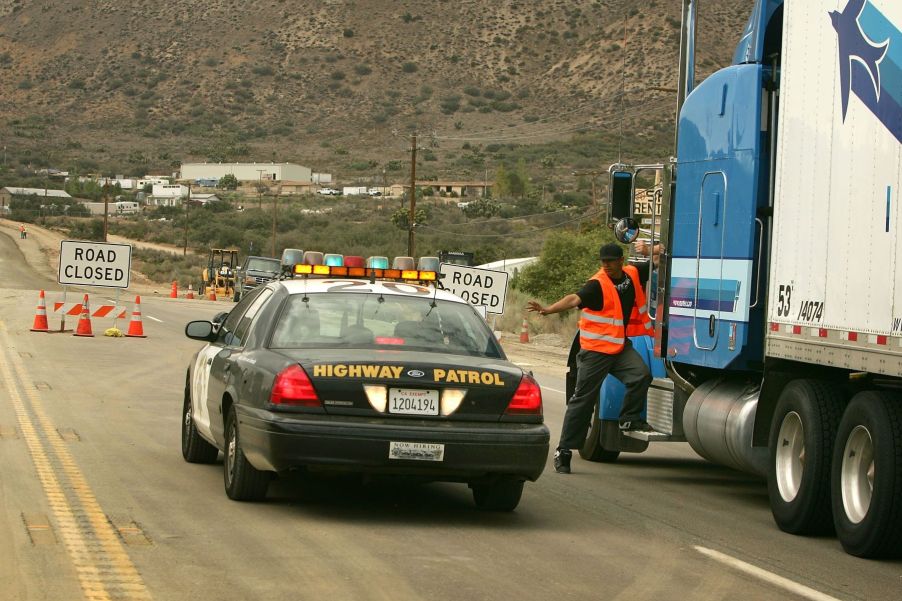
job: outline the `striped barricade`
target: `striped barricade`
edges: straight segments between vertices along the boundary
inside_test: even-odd
[[[90,314],[91,318],[96,318],[113,317],[117,319],[124,319],[127,315],[127,307],[112,305],[99,305],[94,308]],[[80,316],[82,309],[82,302],[68,303],[55,302],[53,312],[58,314],[70,316]]]

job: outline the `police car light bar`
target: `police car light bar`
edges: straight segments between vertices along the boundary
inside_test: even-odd
[[[294,273],[300,275],[317,275],[366,278],[385,279],[419,281],[434,281],[438,280],[436,271],[373,268],[338,266],[296,264],[294,268]]]

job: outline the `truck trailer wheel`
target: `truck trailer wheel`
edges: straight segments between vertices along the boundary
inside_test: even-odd
[[[833,515],[837,535],[844,549],[850,554],[861,557],[881,557],[898,555],[902,549],[902,397],[887,392],[867,391],[856,395],[848,406],[839,425],[833,457],[831,486]]]
[[[769,446],[768,492],[773,516],[780,529],[793,534],[817,534],[831,532],[832,526],[829,480],[833,446],[844,403],[842,392],[825,382],[813,380],[797,380],[789,383],[780,395],[771,425]]]
[[[594,462],[609,463],[615,462],[619,456],[620,450],[606,450],[602,445],[602,431],[603,421],[599,418],[597,406],[593,411],[590,429],[583,445],[579,450],[580,457],[585,460]]]

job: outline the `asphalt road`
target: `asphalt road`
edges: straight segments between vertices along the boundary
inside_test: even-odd
[[[266,503],[248,504],[229,501],[223,491],[221,467],[184,464],[180,456],[179,421],[186,365],[199,344],[182,336],[184,322],[230,308],[230,303],[143,298],[145,340],[30,333],[38,287],[47,287],[49,303],[61,293],[17,259],[15,241],[0,235],[0,599],[203,599],[521,600],[598,599],[902,599],[902,563],[860,560],[844,554],[835,538],[800,538],[780,533],[772,522],[762,481],[703,461],[684,444],[657,444],[641,455],[623,456],[617,464],[593,464],[574,458],[574,474],[557,476],[550,467],[538,482],[527,485],[520,508],[510,515],[477,512],[466,486],[453,484],[409,485],[388,480],[365,483],[336,479],[294,477],[273,483]],[[531,356],[512,357],[534,370],[543,387],[547,422],[555,438],[559,432],[564,403],[561,373]],[[94,320],[95,334],[113,323]]]

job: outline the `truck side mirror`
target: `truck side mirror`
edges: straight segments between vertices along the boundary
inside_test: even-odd
[[[617,221],[617,222],[614,226],[614,234],[617,240],[624,244],[630,244],[638,238],[639,232],[639,226],[635,219],[630,217],[626,217]]]
[[[611,212],[610,217],[612,221],[616,221],[626,218],[632,217],[633,197],[633,173],[626,171],[612,171],[610,175],[610,202]]]

